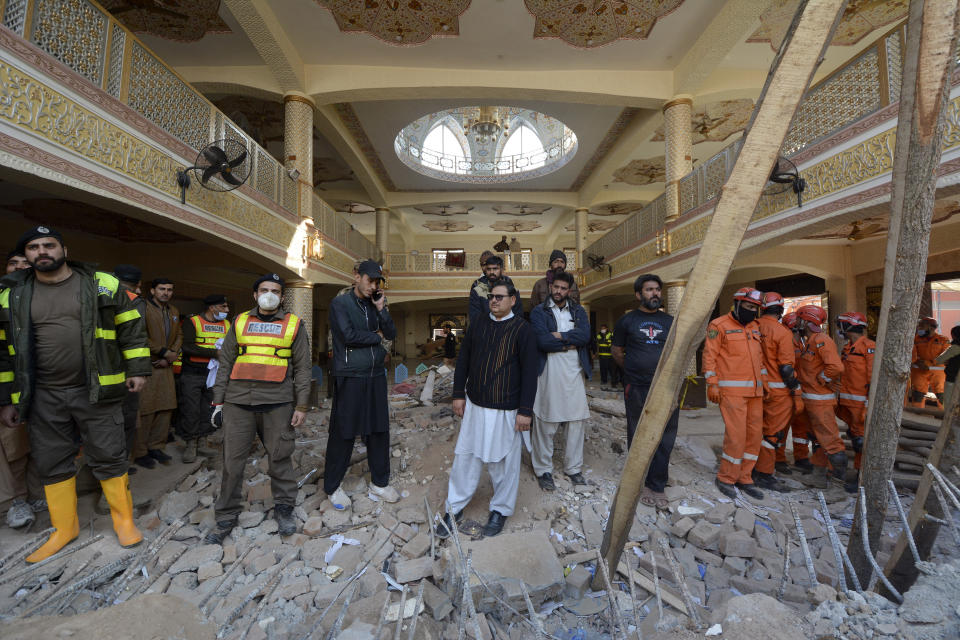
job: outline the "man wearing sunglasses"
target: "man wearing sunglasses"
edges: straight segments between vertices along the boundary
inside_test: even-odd
[[[437,536],[444,537],[463,519],[463,510],[472,498],[479,482],[482,469],[486,465],[494,487],[488,522],[483,528],[484,536],[495,536],[501,532],[508,516],[513,515],[519,483],[522,432],[529,432],[537,386],[538,354],[530,325],[512,310],[519,297],[513,285],[500,282],[492,287],[488,295],[488,313],[477,317],[471,323],[462,341],[454,378],[453,410],[462,420],[449,480],[447,501],[450,509],[436,529]]]

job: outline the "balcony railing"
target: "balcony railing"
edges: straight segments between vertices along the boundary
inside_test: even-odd
[[[196,153],[210,142],[225,138],[237,139],[245,145],[250,155],[251,171],[246,185],[283,209],[296,215],[301,205],[298,201],[298,182],[290,178],[282,165],[198,91],[155,55],[131,32],[99,5],[89,0],[0,0],[0,17],[4,26],[47,53],[182,142]],[[358,255],[376,256],[373,244],[352,228],[350,224],[314,194],[313,209],[317,218],[316,225],[323,233]],[[184,161],[193,161],[189,151],[170,149]]]
[[[880,38],[844,65],[810,88],[802,101],[782,147],[782,153],[789,157],[832,135],[847,126],[899,101],[902,69],[902,51],[906,28],[901,25]],[[738,139],[689,173],[679,183],[680,217],[700,211],[703,206],[716,199],[733,168],[742,140]],[[633,246],[650,241],[664,230],[665,222],[665,196],[661,195],[585,249],[586,254],[608,258]],[[790,206],[791,198],[779,198],[775,206]],[[757,211],[769,216],[770,210],[762,201]]]
[[[384,265],[387,270],[394,273],[456,272],[479,273],[481,252],[465,252],[463,267],[446,265],[447,253],[420,252],[414,253],[388,253]],[[549,267],[550,252],[526,252],[522,253],[497,253],[504,261],[504,269],[508,275],[518,273],[528,274],[545,272]],[[577,268],[574,255],[567,254],[567,270],[571,272]]]

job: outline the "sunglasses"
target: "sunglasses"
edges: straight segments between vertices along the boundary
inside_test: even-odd
[[[495,300],[499,302],[510,296],[505,294],[488,294],[487,297],[488,300]]]

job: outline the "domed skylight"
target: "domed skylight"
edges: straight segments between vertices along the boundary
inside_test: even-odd
[[[403,128],[395,138],[395,151],[402,162],[418,173],[441,180],[464,183],[502,183],[526,180],[553,172],[565,165],[577,153],[577,136],[559,120],[536,111],[516,107],[484,106],[455,108],[425,115]]]

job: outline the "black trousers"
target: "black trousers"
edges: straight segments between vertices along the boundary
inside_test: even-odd
[[[340,485],[349,467],[355,440],[355,436],[348,439],[343,438],[332,429],[328,438],[325,456],[324,483],[324,490],[328,495],[333,493]],[[366,436],[360,436],[367,448],[372,483],[383,488],[389,484],[390,474],[390,435],[388,431],[380,433],[371,433]]]
[[[139,397],[140,393],[132,393],[128,392],[122,402],[122,412],[124,424],[124,432],[127,458],[131,455],[134,447],[136,443],[137,433],[139,426]]]
[[[210,425],[212,390],[206,387],[207,371],[185,366],[180,374],[179,387],[179,433],[184,440],[192,440],[203,436],[213,430]]]
[[[614,361],[612,356],[606,356],[600,355],[599,359],[601,378],[601,383],[606,384],[609,376],[612,385],[617,385],[620,381],[620,372],[619,368]]]
[[[679,417],[679,406],[670,416],[655,453],[650,463],[644,485],[656,492],[663,492],[668,479],[668,471],[670,458],[677,434]],[[631,444],[650,387],[646,385],[628,384],[624,388],[624,396],[627,425],[628,448]]]

